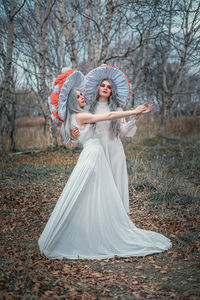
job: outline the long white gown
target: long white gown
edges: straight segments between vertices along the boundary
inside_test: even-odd
[[[129,212],[129,202],[128,181],[128,177],[127,170],[126,159],[123,146],[121,141],[119,137],[111,138],[109,133],[110,121],[100,122],[96,123],[96,134],[100,141],[103,148],[105,152],[106,157],[110,165],[115,182],[121,198],[126,211]],[[125,121],[125,119],[120,119],[120,136],[132,137],[136,131],[136,126],[134,118],[128,122]],[[100,114],[108,113],[110,111],[109,108],[108,103],[104,102],[98,102],[97,107],[95,113]]]
[[[128,216],[122,202],[103,149],[98,139],[93,137],[93,131],[89,124],[84,127],[80,127],[76,124],[75,115],[72,115],[72,124],[79,128],[80,132],[79,142],[83,143],[83,149],[80,155],[77,163],[40,237],[38,242],[41,253],[51,259],[60,259],[64,258],[73,259],[98,259],[111,258],[116,255],[121,257],[138,256],[144,256],[149,254],[161,252],[171,247],[170,240],[161,234],[136,228]]]

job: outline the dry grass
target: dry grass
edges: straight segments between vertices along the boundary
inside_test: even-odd
[[[200,198],[199,171],[200,162],[199,151],[200,143],[198,138],[176,139],[167,139],[164,141],[157,138],[147,139],[138,145],[135,143],[136,147],[134,149],[133,144],[124,143],[127,155],[127,165],[128,167],[130,188],[132,189],[134,194],[139,191],[149,190],[151,195],[151,201],[155,206],[155,202],[161,202],[165,205],[169,205],[174,202],[189,203],[197,204]],[[135,157],[129,155],[133,149],[138,151],[137,156]]]
[[[182,137],[195,135],[199,135],[200,131],[200,116],[188,116],[186,117],[175,118],[170,122],[169,122],[166,128],[166,134],[172,136],[178,136]]]
[[[38,149],[42,149],[46,148],[49,144],[48,139],[48,134],[46,134],[45,135],[43,126],[34,126],[30,127],[22,127],[17,129],[15,137],[16,145],[17,149],[22,150]]]
[[[17,127],[15,135],[16,148],[20,151],[23,151],[35,149],[43,149],[47,148],[50,144],[49,135],[44,133],[44,118],[42,117],[32,118],[28,117],[24,117],[17,120]],[[194,136],[199,134],[200,130],[200,116],[190,117],[175,118],[170,121],[167,126],[164,134],[169,137],[179,137]],[[140,119],[137,123],[137,131],[134,140],[141,141],[146,138],[152,138],[156,136],[157,131],[159,124],[159,118],[155,119],[145,116]],[[8,152],[10,148],[10,142],[7,134],[5,132],[4,139],[5,147]],[[62,143],[60,135],[59,128],[58,129],[58,144],[61,145]]]
[[[200,116],[187,116],[185,117],[173,118],[167,125],[165,130],[164,135],[172,137],[179,137],[192,136],[199,135],[200,131]],[[160,120],[160,118],[153,119],[148,116],[145,116],[140,119],[137,123],[137,127],[136,137],[141,139],[144,137],[151,137],[149,138],[156,136]]]
[[[22,127],[31,126],[43,126],[45,121],[44,118],[45,117],[40,116],[42,117],[24,117],[17,119],[17,126],[18,128]]]

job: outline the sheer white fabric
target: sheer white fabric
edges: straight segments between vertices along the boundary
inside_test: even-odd
[[[83,150],[73,171],[52,213],[40,237],[38,242],[41,253],[52,259],[60,259],[64,258],[75,259],[99,259],[110,258],[116,255],[123,257],[136,256],[143,256],[154,253],[158,253],[168,249],[171,245],[170,241],[161,234],[136,228],[128,216],[115,183],[111,170],[103,149],[98,139],[93,137],[93,131],[90,125],[83,127],[78,127],[75,120],[74,114],[71,122],[80,129],[80,136],[79,140],[83,145]]]
[[[126,211],[129,212],[129,203],[128,180],[128,176],[127,172],[126,159],[122,143],[119,137],[111,138],[109,133],[110,121],[100,122],[96,123],[96,135],[100,141],[103,148],[105,152],[106,157],[108,161],[118,190],[124,206]],[[120,132],[122,136],[130,137],[134,135],[136,131],[136,123],[134,119],[132,119],[128,122],[124,119],[120,119]],[[95,113],[99,114],[103,114],[109,112],[109,108],[108,103],[98,102],[96,111]]]

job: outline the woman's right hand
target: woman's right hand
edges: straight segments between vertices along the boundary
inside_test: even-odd
[[[151,111],[152,105],[149,104],[147,108],[145,105],[145,102],[144,104],[140,105],[134,109],[134,114],[142,114],[147,113]]]
[[[80,133],[78,128],[73,128],[75,129],[71,129],[70,132],[71,138],[76,139],[80,136]]]

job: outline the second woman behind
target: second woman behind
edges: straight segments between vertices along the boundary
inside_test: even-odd
[[[89,106],[89,111],[93,114],[104,114],[113,111],[122,111],[121,106],[125,106],[129,91],[129,81],[125,74],[119,69],[110,65],[102,65],[90,71],[85,78],[85,89],[84,93],[86,97],[87,103]],[[127,122],[124,117],[119,120],[112,120],[100,122],[92,125],[95,130],[95,135],[100,141],[111,169],[117,188],[126,211],[129,212],[129,202],[128,179],[126,160],[123,146],[119,136],[131,137],[135,135],[136,129],[136,120],[140,117],[135,115]],[[76,138],[79,134],[78,129],[73,129],[72,134],[73,138]]]

